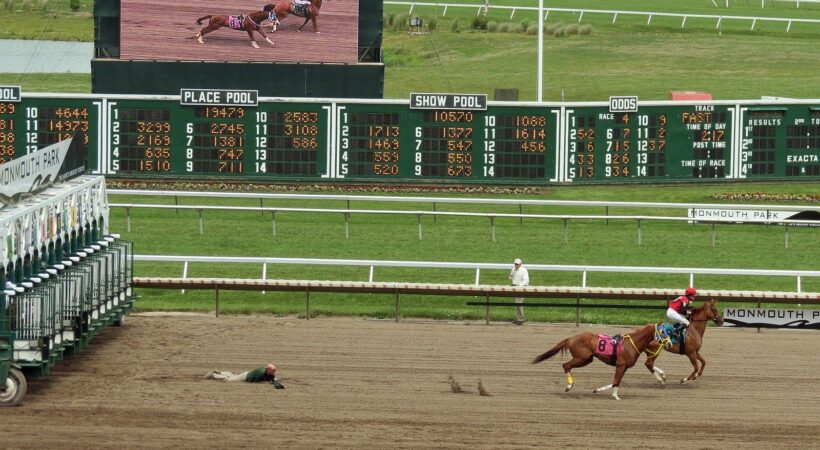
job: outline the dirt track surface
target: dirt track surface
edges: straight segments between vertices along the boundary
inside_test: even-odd
[[[368,320],[353,318],[321,318],[309,320],[275,317],[145,316],[131,316],[124,327],[107,329],[81,354],[59,362],[50,376],[29,382],[29,392],[21,407],[0,409],[0,433],[4,447],[64,448],[69,447],[283,447],[287,448],[400,447],[522,448],[529,447],[608,448],[616,447],[677,448],[816,448],[820,434],[820,386],[817,381],[820,335],[815,331],[708,329],[703,353],[708,362],[704,376],[692,384],[660,386],[640,362],[627,373],[621,388],[622,401],[614,401],[608,393],[592,394],[591,389],[610,383],[613,369],[598,362],[575,371],[575,391],[564,394],[565,377],[560,366],[561,356],[534,366],[528,361],[565,337],[581,331],[616,333],[629,331],[631,327],[599,327],[546,324],[510,325],[457,322]],[[269,384],[229,383],[201,378],[210,369],[241,371],[267,362],[276,361],[285,390],[276,390]],[[687,358],[666,353],[657,362],[672,378],[679,379],[691,370]],[[467,393],[452,393],[447,377],[452,375]],[[478,379],[492,396],[477,395]]]

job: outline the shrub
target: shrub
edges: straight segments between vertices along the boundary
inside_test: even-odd
[[[71,10],[76,12],[77,11],[80,9],[80,1],[78,0],[70,0],[70,6]]]
[[[586,24],[579,27],[578,32],[579,35],[587,35],[591,34],[592,29],[591,25]]]
[[[498,31],[502,33],[506,33],[509,32],[510,28],[510,24],[506,23],[504,23],[499,25]]]
[[[556,29],[556,25],[554,24],[545,24],[544,29],[544,35],[554,35],[554,33]]]
[[[472,21],[471,26],[473,29],[486,30],[487,28],[488,19],[486,15],[482,13],[475,16]]]
[[[522,27],[520,24],[516,24],[512,26],[511,25],[510,32],[519,34],[525,32],[526,30],[522,28]]]
[[[577,24],[569,24],[565,29],[567,34],[572,35],[577,35],[578,33],[579,25]]]
[[[497,32],[499,28],[499,24],[495,21],[489,21],[487,25],[487,30],[490,32]]]
[[[387,18],[385,22],[386,25],[392,27],[394,23],[394,21],[396,14],[394,13],[392,13],[388,15]]]
[[[522,28],[522,29],[526,30],[529,28],[530,22],[528,19],[524,19],[522,20],[521,20],[520,24]]]
[[[457,19],[451,23],[450,30],[453,32],[459,32],[459,23]]]
[[[565,26],[559,26],[554,32],[554,36],[557,37],[564,37],[567,35]]]
[[[395,31],[401,31],[409,29],[409,17],[403,14],[397,14],[393,20],[392,29]]]
[[[30,12],[32,8],[31,0],[23,0],[22,5],[22,10],[25,12]]]
[[[4,8],[5,10],[10,12],[13,11],[14,7],[14,0],[4,0]]]
[[[437,21],[436,17],[432,17],[428,20],[426,20],[427,27],[428,31],[435,31],[437,27]]]
[[[526,30],[526,34],[529,35],[537,35],[538,33],[538,26],[536,25],[530,25]]]

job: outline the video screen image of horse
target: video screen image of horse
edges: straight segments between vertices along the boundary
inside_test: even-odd
[[[357,63],[359,0],[265,0],[222,3],[200,0],[121,0],[120,58],[130,60],[266,62],[306,62]]]

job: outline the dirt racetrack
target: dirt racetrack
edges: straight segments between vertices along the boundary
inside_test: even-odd
[[[583,331],[628,332],[632,327],[601,327],[543,324],[514,325],[410,320],[399,322],[353,318],[234,317],[134,315],[120,328],[108,328],[83,353],[58,363],[50,376],[29,382],[29,393],[20,407],[0,409],[0,435],[5,448],[172,447],[221,448],[244,447],[327,448],[347,447],[408,448],[430,447],[493,448],[551,447],[572,448],[817,448],[820,435],[820,385],[818,381],[820,334],[816,331],[726,329],[708,328],[703,353],[708,362],[703,378],[691,384],[659,386],[641,362],[626,374],[620,393],[623,401],[614,401],[608,393],[592,394],[591,389],[610,383],[613,369],[598,362],[575,371],[576,389],[567,395],[559,356],[534,366],[528,361],[568,335]],[[229,383],[201,378],[210,369],[241,371],[268,361],[276,361],[285,390],[276,390],[269,384]],[[657,362],[675,380],[689,373],[688,359],[666,353]],[[452,393],[447,378],[452,375],[467,393]],[[479,379],[492,396],[479,396],[476,389]]]

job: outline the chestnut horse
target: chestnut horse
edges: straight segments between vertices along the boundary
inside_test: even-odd
[[[696,379],[702,375],[706,362],[699,352],[702,345],[707,321],[711,320],[717,325],[723,325],[723,319],[715,304],[716,300],[712,299],[700,306],[691,310],[689,316],[690,325],[686,329],[686,335],[684,343],[684,352],[688,357],[693,367],[693,372],[687,377],[682,379],[681,383]],[[665,372],[653,364],[660,355],[661,344],[653,341],[645,351],[647,355],[646,368],[664,385],[666,378]],[[680,354],[680,344],[675,344],[664,348],[671,353]]]
[[[200,26],[205,19],[209,19],[208,25],[201,29],[195,36],[199,43],[203,43],[203,36],[206,34],[227,26],[233,29],[246,31],[251,41],[251,45],[255,48],[260,48],[254,38],[253,31],[258,32],[272,47],[275,43],[269,38],[262,29],[262,22],[268,22],[279,23],[274,12],[270,11],[257,11],[244,15],[235,16],[219,15],[207,15],[196,20],[196,23]]]
[[[309,0],[299,1],[287,0],[272,4],[268,4],[264,6],[263,11],[274,11],[277,18],[284,18],[292,14],[305,19],[302,25],[297,28],[298,32],[311,20],[315,33],[319,33],[316,20],[319,14],[319,11],[322,5],[322,0]],[[274,26],[273,31],[277,30]]]
[[[613,387],[613,398],[619,401],[618,391],[620,383],[627,369],[635,365],[642,352],[652,343],[655,336],[655,324],[649,324],[629,334],[625,335],[620,343],[622,349],[613,363],[611,356],[603,356],[596,351],[600,343],[598,335],[591,333],[582,333],[563,340],[551,349],[535,358],[531,363],[535,364],[550,358],[559,352],[569,351],[573,358],[563,364],[563,368],[567,378],[566,393],[574,387],[574,380],[570,372],[573,368],[585,366],[592,362],[594,357],[609,365],[614,365],[616,369],[614,374],[613,383],[593,390],[593,394]]]

